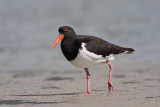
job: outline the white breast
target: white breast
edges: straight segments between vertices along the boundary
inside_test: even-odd
[[[105,57],[102,57],[102,55],[98,55],[92,52],[90,52],[87,50],[86,49],[85,45],[87,44],[83,43],[82,44],[82,49],[80,49],[78,54],[76,58],[75,59],[75,60],[70,61],[71,64],[77,67],[82,68],[88,68],[92,66],[102,64],[106,62],[108,60],[114,60],[113,54],[110,55]]]

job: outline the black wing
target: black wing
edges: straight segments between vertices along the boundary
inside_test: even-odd
[[[96,54],[101,55],[104,57],[109,56],[110,54],[117,55],[115,54],[125,53],[123,52],[128,53],[132,53],[134,50],[130,48],[126,48],[115,45],[108,42],[97,37],[92,36],[78,35],[77,34],[77,39],[82,43],[86,43],[86,46],[84,46],[88,49],[87,50]]]

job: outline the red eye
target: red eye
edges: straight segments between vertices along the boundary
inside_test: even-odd
[[[64,29],[64,31],[68,31],[68,29]]]

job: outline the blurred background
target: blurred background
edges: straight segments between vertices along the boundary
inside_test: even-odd
[[[77,34],[84,34],[96,36],[102,38],[107,41],[121,46],[134,48],[136,50],[134,54],[130,55],[122,55],[116,58],[117,59],[116,63],[124,63],[122,64],[131,63],[143,64],[145,63],[151,65],[160,63],[160,46],[159,48],[160,40],[160,0],[1,0],[0,5],[0,72],[13,71],[19,71],[23,72],[28,71],[46,71],[61,71],[66,70],[77,69],[70,64],[63,56],[59,45],[50,52],[49,49],[58,36],[58,28],[63,25],[72,26]]]

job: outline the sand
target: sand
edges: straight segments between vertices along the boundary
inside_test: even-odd
[[[14,106],[18,107],[31,106],[35,107],[39,106],[48,107],[81,107],[85,106],[90,107],[146,107],[160,107],[160,64],[132,63],[125,64],[123,63],[119,64],[115,63],[114,66],[112,81],[114,87],[114,91],[112,91],[107,97],[108,88],[107,90],[107,85],[109,70],[108,66],[103,65],[101,66],[94,67],[90,69],[91,79],[91,94],[82,96],[76,94],[82,93],[86,91],[86,81],[85,74],[84,70],[78,69],[76,68],[71,70],[63,71],[51,71],[53,72],[45,71],[24,71],[26,72],[10,70],[4,72],[4,71],[0,72],[0,106],[7,106],[11,107]]]

